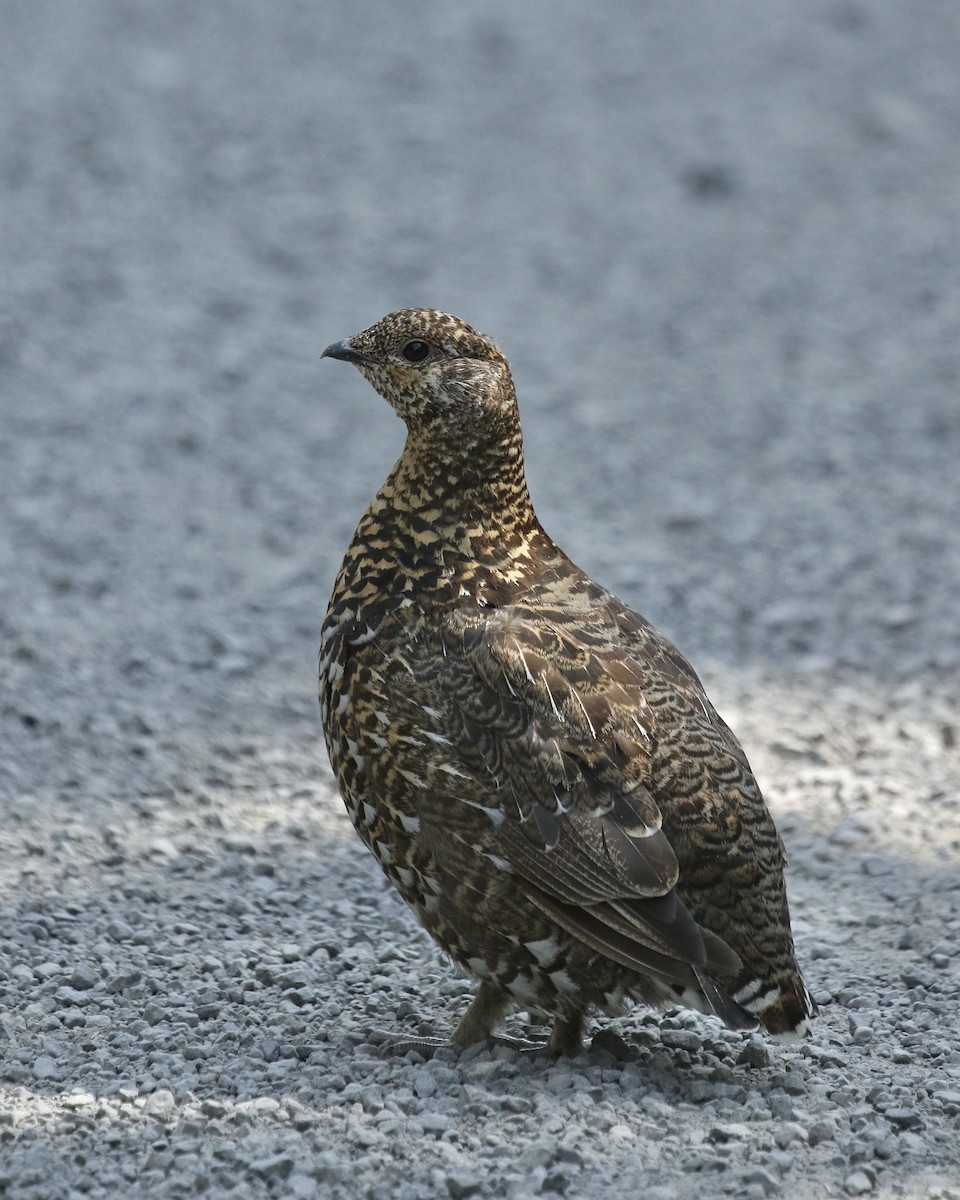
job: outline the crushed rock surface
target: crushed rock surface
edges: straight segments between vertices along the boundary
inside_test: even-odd
[[[462,7],[234,2],[230,7],[53,0],[7,10],[0,47],[0,838],[0,1195],[16,1200],[150,1197],[531,1197],[876,1196],[960,1200],[960,403],[958,399],[960,170],[960,8],[933,0],[677,6],[476,3]],[[338,562],[361,510],[400,448],[401,426],[361,380],[317,360],[323,346],[408,303],[449,308],[499,339],[518,376],[533,493],[544,524],[573,557],[667,631],[691,658],[748,752],[790,851],[789,885],[799,956],[822,1012],[810,1041],[782,1045],[683,1011],[595,1020],[582,1056],[557,1063],[502,1047],[462,1057],[389,1054],[384,1038],[448,1035],[471,994],[392,892],[348,825],[321,747],[314,678],[319,626]],[[509,1031],[532,1038],[546,1032],[519,1013]]]

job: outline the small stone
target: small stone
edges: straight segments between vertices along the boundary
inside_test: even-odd
[[[785,1149],[794,1142],[806,1143],[809,1138],[808,1132],[802,1125],[796,1122],[785,1122],[777,1127],[774,1132],[774,1139],[779,1149]]]
[[[80,963],[76,965],[69,979],[69,983],[71,987],[77,990],[87,990],[95,987],[99,979],[97,973],[87,964]]]
[[[83,1007],[91,1004],[92,999],[87,990],[80,990],[72,987],[62,986],[56,989],[55,997],[58,1003],[62,1006],[67,1007],[72,1006]]]
[[[176,1102],[173,1094],[169,1089],[161,1088],[149,1095],[146,1099],[144,1105],[144,1112],[159,1119],[166,1119],[173,1116],[176,1112]]]
[[[497,1075],[499,1070],[499,1063],[489,1059],[478,1059],[472,1061],[468,1059],[461,1069],[462,1076],[464,1083],[482,1085],[487,1083]]]
[[[789,1071],[785,1073],[782,1087],[788,1095],[797,1096],[806,1094],[808,1090],[807,1083],[804,1077],[798,1071]]]
[[[168,859],[174,859],[179,857],[179,851],[173,840],[166,838],[156,838],[150,842],[148,849],[148,854],[153,857]]]
[[[54,1077],[57,1073],[57,1067],[53,1058],[47,1055],[40,1055],[35,1061],[33,1067],[34,1076],[38,1079],[48,1079]]]
[[[721,1144],[734,1141],[749,1140],[753,1134],[749,1125],[741,1123],[725,1123],[712,1126],[707,1135],[710,1141]]]
[[[249,1168],[251,1173],[265,1180],[286,1179],[292,1171],[295,1162],[291,1155],[280,1154],[274,1156],[258,1159],[250,1163]]]
[[[888,1107],[884,1113],[886,1118],[899,1129],[908,1130],[924,1129],[924,1124],[921,1118],[914,1110],[896,1107]]]
[[[737,1059],[738,1065],[745,1065],[753,1067],[760,1067],[768,1065],[770,1057],[767,1047],[758,1039],[753,1039],[745,1044]]]
[[[883,610],[880,616],[881,623],[890,630],[900,630],[914,623],[918,615],[915,607],[908,604],[890,605]]]
[[[748,1187],[753,1186],[759,1187],[765,1196],[773,1195],[780,1190],[780,1182],[769,1172],[761,1168],[755,1168],[746,1172],[742,1177],[743,1184]]]
[[[446,1178],[446,1185],[449,1194],[453,1200],[464,1200],[480,1191],[482,1186],[482,1182],[479,1176],[471,1172],[461,1171],[448,1174]]]
[[[848,1175],[844,1183],[844,1190],[849,1195],[863,1195],[869,1193],[873,1188],[873,1182],[869,1175],[863,1170],[857,1170]]]
[[[437,1082],[435,1078],[429,1070],[425,1069],[418,1071],[413,1083],[413,1089],[415,1093],[419,1098],[423,1099],[431,1097],[435,1095],[437,1091]]]
[[[265,1062],[271,1063],[277,1061],[280,1056],[280,1043],[274,1038],[265,1038],[260,1044],[260,1052]]]
[[[789,1096],[785,1095],[773,1095],[768,1098],[769,1107],[772,1115],[777,1119],[784,1122],[792,1122],[796,1120],[797,1111]]]
[[[227,851],[254,856],[260,851],[257,843],[248,834],[228,833],[223,834],[220,839],[222,845]]]
[[[166,1014],[163,1008],[158,1004],[154,1002],[150,1002],[145,1007],[142,1013],[142,1018],[149,1025],[154,1026],[164,1020]]]
[[[661,1030],[661,1041],[664,1047],[695,1051],[700,1048],[701,1040],[698,1034],[693,1030],[665,1028]]]
[[[273,1115],[279,1112],[280,1106],[279,1102],[271,1097],[258,1097],[245,1101],[239,1102],[235,1107],[235,1111],[255,1115]]]
[[[591,1041],[591,1050],[606,1052],[617,1062],[625,1061],[630,1055],[630,1049],[627,1043],[613,1030],[609,1028],[603,1028],[596,1033]]]
[[[455,1124],[452,1119],[436,1112],[424,1112],[418,1118],[419,1123],[425,1133],[438,1137],[441,1137],[452,1130]]]
[[[833,1140],[836,1132],[834,1126],[831,1122],[824,1120],[813,1123],[807,1131],[807,1137],[811,1146],[815,1146],[823,1142]]]
[[[142,977],[141,972],[133,968],[120,971],[109,979],[106,985],[106,991],[108,995],[115,995],[139,983]]]
[[[768,1165],[776,1169],[781,1177],[787,1175],[794,1167],[796,1160],[794,1155],[782,1149],[775,1149],[768,1152],[766,1160]]]

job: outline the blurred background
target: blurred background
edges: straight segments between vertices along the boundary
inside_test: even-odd
[[[110,789],[171,779],[162,743],[286,730],[308,744],[317,731],[314,676],[318,630],[337,566],[358,517],[402,446],[402,426],[358,375],[318,358],[323,347],[403,305],[453,311],[499,341],[517,375],[534,499],[545,526],[576,560],[665,629],[706,673],[775,668],[955,691],[959,658],[960,8],[951,0],[767,0],[733,4],[440,3],[121,0],[5,0],[0,52],[0,733],[13,748],[0,767],[0,786],[68,786],[82,768]]]

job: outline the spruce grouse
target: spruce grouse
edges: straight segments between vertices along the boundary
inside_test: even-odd
[[[452,1039],[458,1049],[488,1038],[513,1004],[554,1017],[548,1050],[556,1056],[578,1050],[588,1009],[619,1012],[625,1000],[686,1005],[714,1014],[735,1030],[761,1025],[774,1034],[802,1032],[816,1010],[795,961],[783,876],[784,848],[739,743],[712,707],[696,674],[672,644],[637,613],[575,566],[540,527],[528,494],[515,392],[508,364],[495,344],[460,320],[435,310],[409,309],[392,313],[359,334],[328,346],[323,355],[353,363],[406,422],[405,449],[360,521],[337,578],[322,630],[318,691],[328,752],[353,824],[384,872],[440,946],[480,984]]]

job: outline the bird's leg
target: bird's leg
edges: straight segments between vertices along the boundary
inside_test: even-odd
[[[475,1045],[495,1040],[510,1045],[514,1044],[508,1039],[493,1039],[494,1030],[510,1006],[510,998],[489,982],[482,982],[475,996],[456,1029],[450,1042],[434,1037],[400,1038],[385,1037],[380,1044],[381,1054],[402,1055],[414,1050],[428,1060],[438,1049],[449,1046],[459,1053]],[[517,1043],[519,1049],[533,1048],[531,1043]]]
[[[582,1049],[582,1039],[585,1021],[585,1014],[582,1010],[571,1016],[556,1016],[550,1038],[546,1045],[546,1053],[553,1058],[567,1057],[579,1053]]]
[[[417,1053],[425,1060],[429,1061],[438,1050],[448,1047],[450,1043],[441,1038],[426,1036],[414,1038],[397,1038],[386,1033],[378,1043],[379,1056],[396,1056],[401,1057],[411,1052]],[[375,1036],[380,1037],[378,1032]]]
[[[492,1037],[494,1030],[510,1007],[511,1002],[508,996],[489,982],[485,981],[480,983],[477,993],[460,1022],[452,1038],[452,1045],[454,1049],[462,1051],[475,1044],[486,1041]]]
[[[582,1038],[585,1021],[585,1012],[581,1011],[569,1016],[556,1016],[549,1041],[545,1044],[510,1038],[494,1038],[494,1030],[512,1003],[509,997],[488,982],[482,982],[475,997],[454,1034],[452,1044],[455,1049],[463,1050],[477,1043],[491,1040],[522,1052],[545,1053],[553,1058],[574,1055],[582,1050]]]
[[[494,1031],[512,1004],[510,997],[491,983],[485,981],[480,983],[478,991],[456,1029],[449,1044],[438,1038],[425,1037],[410,1039],[385,1039],[381,1046],[381,1053],[402,1055],[413,1050],[429,1059],[437,1049],[449,1045],[456,1051],[461,1053],[480,1043],[491,1043],[508,1047],[522,1053],[548,1054],[552,1059],[578,1054],[582,1049],[582,1038],[586,1015],[583,1011],[567,1016],[556,1016],[550,1038],[545,1044],[521,1039],[494,1036]]]

